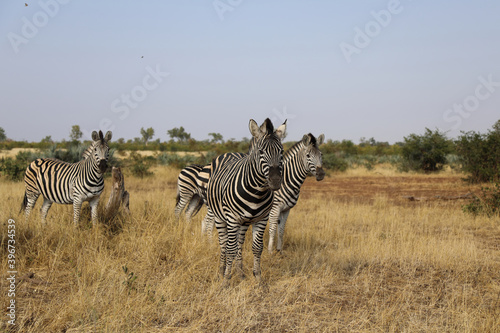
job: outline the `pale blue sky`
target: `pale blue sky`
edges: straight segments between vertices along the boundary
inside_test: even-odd
[[[453,137],[470,130],[486,132],[500,116],[500,2],[491,0],[465,1],[396,0],[386,1],[277,1],[267,0],[151,1],[7,0],[0,3],[0,108],[1,112],[0,127],[4,128],[8,137],[17,140],[38,141],[47,135],[57,140],[68,138],[71,126],[77,123],[87,134],[96,129],[113,129],[113,138],[137,138],[141,127],[154,127],[157,139],[168,140],[167,129],[182,126],[198,140],[207,139],[210,132],[219,132],[227,139],[249,137],[248,122],[251,117],[260,123],[268,116],[278,125],[288,117],[288,141],[298,140],[308,131],[335,140],[350,139],[357,143],[362,136],[393,143],[412,133],[423,133],[425,128],[439,128]]]

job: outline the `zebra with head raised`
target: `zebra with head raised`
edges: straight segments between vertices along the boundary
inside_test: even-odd
[[[53,203],[66,204],[73,204],[74,216],[73,220],[76,227],[79,220],[82,203],[88,201],[91,208],[92,220],[94,225],[97,220],[97,206],[104,187],[103,175],[107,168],[107,163],[109,156],[109,148],[108,143],[113,135],[109,130],[104,137],[102,131],[93,131],[92,136],[93,144],[84,152],[82,161],[72,164],[51,158],[43,158],[35,160],[27,167],[25,175],[25,184],[26,188],[21,210],[25,210],[26,221],[40,194],[42,194],[44,200],[41,210],[42,223],[45,223],[48,211]]]
[[[271,254],[273,250],[277,225],[279,227],[277,247],[278,252],[282,250],[283,238],[286,221],[291,208],[295,206],[298,200],[301,187],[305,180],[308,173],[313,174],[318,182],[324,179],[325,173],[322,167],[322,154],[318,147],[324,140],[324,136],[322,133],[317,139],[310,133],[303,136],[303,139],[295,144],[289,149],[285,153],[283,157],[283,186],[275,193],[273,205],[269,217],[269,241],[268,250]]]
[[[270,120],[266,119],[260,128],[254,120],[250,120],[249,128],[254,140],[248,155],[224,164],[217,169],[213,168],[211,177],[209,178],[206,197],[208,205],[214,215],[221,251],[219,271],[224,278],[224,284],[228,286],[231,276],[232,263],[237,254],[241,256],[241,248],[238,240],[251,223],[253,236],[252,249],[254,257],[253,273],[257,280],[261,281],[260,259],[263,247],[263,236],[273,199],[273,192],[280,188],[282,180],[282,163],[283,147],[281,142],[286,130],[286,121],[275,130]]]

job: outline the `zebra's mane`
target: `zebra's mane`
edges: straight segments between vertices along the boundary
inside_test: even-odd
[[[311,140],[311,144],[315,147],[317,148],[317,140],[313,134],[310,133],[308,134]]]
[[[295,153],[301,148],[300,145],[303,144],[303,141],[301,140],[292,145],[284,154],[284,157]],[[317,148],[317,141],[313,134],[309,133],[308,135],[310,138],[311,143],[313,146]]]
[[[274,132],[274,127],[270,119],[268,118],[267,117],[264,123],[266,127],[266,134],[269,135],[273,134]]]
[[[94,143],[92,143],[82,154],[83,159],[87,159],[90,155],[91,156],[93,148],[94,148]]]

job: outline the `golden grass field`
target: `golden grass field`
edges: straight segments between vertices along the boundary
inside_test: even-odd
[[[400,197],[408,194],[431,199],[435,195],[457,195],[479,190],[460,181],[462,175],[446,172],[435,175],[402,174],[386,168],[348,170],[345,174],[330,174],[323,182],[307,179],[301,198],[288,218],[283,255],[267,253],[267,231],[262,262],[263,285],[257,285],[251,273],[252,257],[248,234],[243,253],[246,280],[233,273],[230,289],[221,289],[222,281],[217,277],[219,250],[216,238],[208,239],[200,234],[203,209],[189,225],[173,216],[178,170],[162,166],[151,178],[137,179],[125,173],[125,185],[130,194],[131,216],[123,216],[111,225],[89,226],[89,214],[84,214],[78,228],[72,226],[72,207],[54,204],[49,213],[46,226],[41,226],[39,219],[40,198],[28,224],[19,212],[25,184],[9,182],[0,178],[0,223],[2,230],[0,269],[2,320],[0,332],[357,332],[500,332],[500,218],[472,217],[461,213],[462,200],[435,200],[409,201]],[[7,325],[7,234],[9,217],[16,221],[16,326]],[[109,178],[100,203],[106,203],[109,193]]]

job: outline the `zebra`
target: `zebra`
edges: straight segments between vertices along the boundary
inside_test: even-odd
[[[236,256],[241,257],[240,239],[244,240],[244,236],[250,224],[252,224],[252,250],[254,257],[253,273],[257,281],[261,282],[260,258],[263,250],[263,237],[273,200],[273,192],[280,188],[282,180],[282,163],[283,147],[281,142],[286,130],[286,121],[275,130],[271,121],[267,118],[260,127],[252,118],[249,124],[249,128],[254,140],[248,155],[224,164],[218,168],[212,168],[212,174],[209,179],[206,195],[207,203],[213,214],[218,233],[221,252],[219,267],[219,272],[224,278],[224,287],[230,283],[232,263]]]
[[[25,184],[26,188],[21,210],[25,210],[25,216],[26,222],[40,194],[42,194],[44,200],[41,210],[41,221],[45,224],[48,211],[54,202],[61,204],[73,204],[74,216],[73,220],[76,227],[79,220],[82,203],[88,201],[91,208],[92,221],[94,225],[97,221],[97,206],[104,187],[103,175],[107,168],[107,163],[109,156],[109,148],[108,143],[111,139],[113,133],[109,130],[105,135],[101,132],[92,131],[93,144],[84,152],[82,161],[72,164],[51,158],[41,158],[34,161],[27,167],[25,174]]]
[[[309,172],[315,176],[317,181],[323,180],[325,173],[322,167],[322,154],[318,147],[324,140],[324,136],[322,133],[317,139],[310,133],[303,136],[303,139],[295,144],[289,149],[285,153],[283,157],[283,184],[281,188],[275,192],[274,201],[269,217],[269,240],[268,249],[269,253],[273,252],[276,229],[279,226],[278,240],[277,245],[277,251],[281,252],[283,243],[283,238],[285,226],[290,210],[296,205],[300,193],[300,189],[306,178]]]

